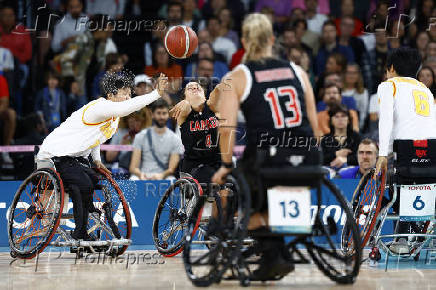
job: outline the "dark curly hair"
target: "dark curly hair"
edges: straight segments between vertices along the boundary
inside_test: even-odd
[[[120,88],[130,88],[132,91],[134,87],[134,74],[127,70],[122,71],[117,73],[110,72],[106,72],[100,82],[100,86],[103,97],[107,98],[108,94],[116,94]]]

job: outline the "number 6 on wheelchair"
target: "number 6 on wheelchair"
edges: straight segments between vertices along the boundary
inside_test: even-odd
[[[73,219],[73,215],[68,213],[68,200],[66,199],[68,188],[64,188],[62,180],[57,172],[51,168],[41,168],[33,172],[30,176],[26,178],[17,191],[8,212],[8,233],[11,256],[26,259],[31,259],[40,253],[49,245],[59,247],[71,247],[79,251],[102,252],[111,256],[117,256],[123,254],[131,242],[131,220],[129,208],[122,191],[110,175],[99,169],[95,169],[98,174],[99,181],[94,191],[93,200],[95,210],[89,214],[88,233],[94,241],[74,240],[65,228],[68,219]]]

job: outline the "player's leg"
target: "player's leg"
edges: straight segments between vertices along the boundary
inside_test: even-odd
[[[93,187],[93,183],[87,172],[87,168],[81,164],[76,160],[72,158],[66,158],[56,163],[56,167],[64,183],[71,190],[71,198],[73,202],[73,212],[76,226],[73,234],[73,238],[82,239],[87,239],[88,237],[86,231],[89,209],[90,198],[92,198]]]
[[[278,276],[284,276],[295,269],[294,265],[285,244],[284,237],[257,237],[258,251],[261,256],[259,268],[253,271],[253,279],[260,280],[268,280]],[[253,213],[250,218],[248,228],[249,231],[253,231],[265,229],[268,225],[268,220],[266,192],[264,190],[255,171],[255,162],[254,157],[246,154],[238,165],[242,170],[245,179],[249,187],[251,196]]]

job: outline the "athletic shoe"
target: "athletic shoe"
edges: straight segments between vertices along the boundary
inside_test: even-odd
[[[410,252],[410,250],[406,238],[399,238],[398,240],[393,242],[389,247],[389,248],[393,253],[400,254],[409,254]]]
[[[277,280],[282,278],[295,269],[295,266],[288,254],[285,246],[283,238],[265,238],[259,241],[259,245],[261,253],[261,258],[259,264],[260,264],[259,268],[254,271],[250,279],[254,281],[256,280],[258,281]]]

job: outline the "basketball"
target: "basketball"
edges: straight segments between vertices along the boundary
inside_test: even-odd
[[[188,57],[192,55],[198,44],[198,39],[196,34],[190,27],[182,25],[177,25],[179,26],[174,26],[169,29],[165,36],[164,43],[166,49],[171,56],[178,59],[183,59]]]

